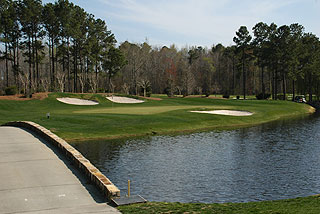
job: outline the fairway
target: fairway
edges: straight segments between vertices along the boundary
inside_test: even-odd
[[[161,102],[153,100],[147,100],[143,103],[137,104],[115,104],[106,99],[104,94],[82,94],[60,93],[50,93],[47,98],[40,100],[39,99],[18,101],[14,100],[0,100],[0,122],[1,124],[11,121],[33,121],[49,129],[59,136],[69,141],[81,141],[99,139],[106,139],[123,138],[145,136],[156,134],[171,134],[202,131],[217,129],[233,129],[241,127],[256,125],[276,120],[301,116],[305,116],[312,112],[312,108],[307,105],[284,101],[235,100],[227,99],[185,98],[170,98],[163,96]],[[251,117],[238,117],[222,115],[204,114],[191,113],[190,111],[210,111],[213,110],[231,110],[248,111],[254,113]],[[90,106],[84,106],[70,105],[59,102],[56,98],[67,97],[97,101],[100,105]],[[50,119],[46,117],[47,112],[51,114]]]
[[[208,110],[226,108],[230,108],[230,106],[213,106],[215,105],[208,106],[210,105],[204,106],[194,106],[188,105],[186,106],[155,106],[151,107],[147,106],[131,107],[119,107],[109,108],[111,107],[105,108],[95,109],[81,110],[75,111],[72,113],[85,114],[119,114],[140,115],[148,115],[164,113],[166,112],[178,110],[187,110],[185,111],[197,109],[198,110]]]

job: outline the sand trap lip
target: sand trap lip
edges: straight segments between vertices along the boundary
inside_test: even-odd
[[[112,96],[108,97],[105,97],[109,100],[115,103],[131,104],[134,103],[143,103],[144,101],[136,99],[125,97]]]
[[[212,111],[192,111],[190,112],[197,113],[214,114],[220,115],[235,116],[250,116],[254,114],[251,112],[246,111],[232,110],[214,110]]]
[[[74,105],[98,105],[99,103],[99,102],[91,100],[80,99],[76,98],[57,98],[57,100],[63,103]]]

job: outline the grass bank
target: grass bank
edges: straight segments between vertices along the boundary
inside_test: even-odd
[[[122,206],[117,208],[124,214],[156,214],[162,213],[179,214],[177,213],[186,214],[244,214],[248,214],[250,213],[255,214],[259,213],[260,214],[316,214],[320,213],[320,196],[312,196],[310,197],[300,198],[294,199],[275,201],[240,203],[210,204],[203,204],[191,203],[187,204],[177,203],[153,203],[139,204],[127,206]]]
[[[113,103],[106,99],[104,95],[98,94],[77,94],[53,93],[46,98],[41,100],[40,99],[17,101],[19,100],[0,100],[0,123],[18,120],[27,120],[35,122],[47,128],[68,141],[76,141],[96,139],[109,139],[142,136],[156,134],[164,134],[199,131],[217,129],[229,129],[239,127],[255,125],[272,121],[279,119],[299,116],[308,114],[311,110],[310,106],[303,104],[299,104],[287,101],[232,100],[212,99],[195,97],[187,98],[168,98],[162,95],[160,100],[145,100],[145,103],[137,104],[119,104]],[[190,110],[218,110],[216,109],[243,110],[253,112],[254,116],[242,117],[191,113]],[[79,106],[64,104],[55,99],[59,97],[72,97],[88,99],[99,101],[100,104],[95,106]],[[50,119],[45,118],[47,112],[50,112]]]

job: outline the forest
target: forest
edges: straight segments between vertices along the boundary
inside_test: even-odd
[[[43,4],[41,0],[0,0],[0,94],[11,94],[20,93],[30,96],[35,92],[117,93],[146,96],[165,93],[169,96],[182,95],[204,95],[221,94],[225,97],[232,95],[242,95],[245,100],[247,95],[254,95],[259,99],[288,99],[298,94],[308,96],[309,100],[320,98],[320,39],[315,35],[305,31],[304,26],[297,23],[288,25],[278,26],[274,23],[269,24],[261,22],[256,24],[251,30],[245,26],[241,26],[234,35],[230,35],[235,44],[226,47],[221,44],[214,45],[210,48],[198,46],[178,48],[174,45],[159,47],[149,45],[147,41],[139,44],[126,41],[118,45],[115,37],[104,20],[97,18],[80,7],[67,0],[59,0],[54,3]]]

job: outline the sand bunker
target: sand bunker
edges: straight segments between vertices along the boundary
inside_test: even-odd
[[[190,111],[194,113],[198,113],[215,114],[221,115],[236,116],[250,116],[254,114],[251,112],[245,111],[229,110],[215,110],[211,111]]]
[[[112,96],[108,97],[107,98],[107,99],[115,103],[122,103],[127,104],[131,103],[129,104],[134,103],[143,103],[144,101],[136,99],[124,97]]]
[[[99,102],[91,100],[87,100],[75,98],[57,98],[58,101],[68,104],[77,105],[98,105],[99,103]]]

